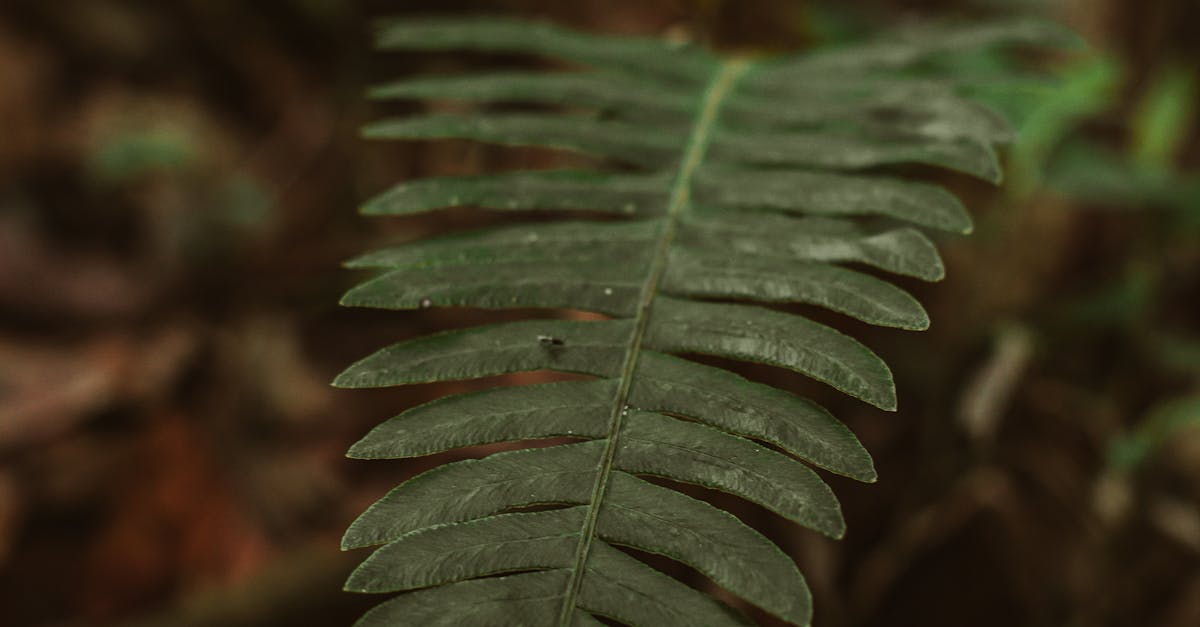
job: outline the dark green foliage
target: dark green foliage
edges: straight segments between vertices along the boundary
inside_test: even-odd
[[[1042,43],[1059,38],[1059,30],[1032,22],[906,31],[869,44],[822,54],[771,59],[723,58],[692,46],[573,33],[549,26],[488,18],[389,22],[379,33],[383,49],[457,49],[545,55],[586,66],[588,70],[411,79],[374,89],[376,98],[432,98],[563,106],[567,109],[526,113],[436,114],[381,121],[366,129],[368,137],[390,139],[461,138],[502,144],[563,147],[627,166],[583,171],[520,172],[406,182],[365,205],[365,213],[397,216],[465,205],[505,211],[601,211],[625,220],[611,222],[566,220],[444,236],[362,256],[349,265],[384,272],[345,295],[346,305],[401,309],[445,306],[571,308],[608,314],[606,321],[527,320],[442,333],[391,346],[353,365],[336,380],[341,387],[372,387],[455,380],[542,369],[593,375],[595,379],[481,391],[418,406],[382,424],[350,451],[357,458],[405,458],[487,443],[565,437],[576,441],[447,464],[415,477],[380,500],[349,528],[345,548],[384,544],[350,577],[348,590],[403,594],[366,615],[363,625],[598,625],[597,616],[645,627],[747,624],[745,617],[614,548],[625,545],[685,563],[735,595],[792,624],[808,625],[813,610],[803,576],[782,550],[724,510],[641,478],[659,477],[731,493],[833,538],[845,531],[839,505],[821,478],[803,462],[863,481],[876,479],[870,457],[850,432],[820,405],[673,354],[708,355],[790,368],[887,411],[897,407],[891,373],[878,356],[852,338],[814,321],[749,303],[811,303],[880,326],[924,330],[930,321],[916,299],[882,279],[840,266],[846,262],[935,282],[944,270],[933,244],[912,225],[963,233],[972,225],[960,203],[943,189],[880,172],[895,164],[927,164],[995,181],[1000,175],[993,145],[1013,134],[1003,118],[958,94],[962,77],[926,62],[935,56],[989,45]]]

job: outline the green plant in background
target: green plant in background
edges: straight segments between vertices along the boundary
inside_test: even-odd
[[[164,193],[176,187],[186,190],[176,202],[162,203],[157,235],[161,246],[180,255],[204,262],[229,256],[229,247],[249,241],[268,230],[276,220],[274,199],[268,189],[243,168],[230,168],[220,148],[219,136],[188,112],[167,107],[145,110],[131,107],[108,114],[113,118],[90,142],[86,162],[89,179],[98,186],[114,190],[160,185]]]
[[[1200,178],[1179,168],[1178,158],[1196,119],[1199,76],[1191,64],[1172,60],[1151,75],[1144,89],[1135,84],[1132,72],[1114,52],[1093,51],[1055,69],[1058,79],[1053,86],[1028,80],[1016,85],[997,80],[974,85],[971,94],[1015,120],[1021,137],[1009,156],[1009,193],[1023,200],[1038,190],[1051,190],[1075,200],[1110,208],[1149,207],[1170,210],[1178,225],[1193,231],[1200,223]],[[1123,150],[1102,144],[1083,132],[1083,126],[1113,112],[1125,89],[1139,92],[1131,116],[1120,116],[1118,130],[1127,135]],[[976,74],[997,71],[1003,74],[1017,71],[1012,58],[991,50],[956,58],[957,65]]]
[[[923,163],[998,182],[1000,174],[993,145],[1011,138],[1004,118],[959,93],[971,77],[937,58],[1004,44],[1057,43],[1064,33],[1037,21],[911,28],[874,41],[811,55],[770,58],[720,56],[687,44],[575,34],[549,25],[487,18],[391,21],[378,32],[381,48],[526,53],[554,57],[591,69],[565,72],[505,72],[404,80],[373,91],[380,99],[442,99],[563,106],[520,113],[428,114],[373,123],[365,135],[380,139],[460,138],[509,145],[534,145],[573,150],[601,158],[593,169],[532,171],[422,180],[401,184],[364,206],[369,215],[411,215],[459,205],[515,212],[581,212],[575,218],[451,234],[364,255],[348,265],[384,272],[346,294],[345,305],[397,309],[444,307],[579,309],[606,315],[607,320],[526,320],[446,332],[393,345],[351,366],[335,383],[344,388],[366,388],[475,378],[541,369],[591,375],[589,379],[491,389],[439,399],[386,421],[351,449],[350,457],[373,459],[423,456],[470,445],[555,438],[540,446],[442,465],[406,482],[371,507],[346,532],[344,548],[383,545],[350,576],[347,590],[401,594],[366,614],[361,625],[600,625],[599,617],[634,625],[735,625],[749,622],[734,610],[641,562],[616,546],[659,554],[690,566],[730,593],[794,625],[811,622],[811,597],[801,573],[783,550],[727,512],[648,478],[702,485],[758,504],[796,523],[836,538],[845,528],[832,490],[806,464],[863,481],[876,479],[871,458],[850,431],[823,408],[806,399],[679,356],[685,353],[767,364],[799,372],[887,411],[897,408],[891,373],[879,357],[853,339],[814,320],[751,303],[809,303],[876,325],[917,330],[930,324],[921,305],[899,287],[841,264],[855,264],[935,282],[944,270],[933,243],[912,225],[965,234],[972,222],[956,197],[937,186],[886,173],[892,166]]]
[[[1196,340],[1153,320],[1165,308],[1173,278],[1159,256],[1191,247],[1200,224],[1200,177],[1180,167],[1180,152],[1194,125],[1200,75],[1186,64],[1170,60],[1151,74],[1146,86],[1136,91],[1131,116],[1120,118],[1119,129],[1126,139],[1122,147],[1113,147],[1088,138],[1079,131],[1084,124],[1116,107],[1119,88],[1137,88],[1130,73],[1115,56],[1100,54],[1066,72],[1066,84],[1076,86],[1031,107],[1033,123],[1023,128],[1024,142],[1037,147],[1014,155],[1028,172],[1045,171],[1045,188],[1072,200],[1098,208],[1156,212],[1158,220],[1146,220],[1149,227],[1141,238],[1129,238],[1130,257],[1122,270],[1090,293],[1067,302],[1062,315],[1064,325],[1119,330],[1142,348],[1151,366],[1165,372],[1200,373],[1200,349]],[[1127,432],[1114,435],[1109,443],[1109,467],[1118,474],[1132,473],[1173,437],[1200,424],[1200,405],[1195,390],[1153,403]]]

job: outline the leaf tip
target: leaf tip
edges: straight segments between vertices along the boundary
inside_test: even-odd
[[[381,458],[369,435],[355,443],[347,450],[345,457],[349,459],[362,460],[372,460]]]
[[[359,375],[351,370],[347,370],[336,377],[331,383],[332,387],[340,389],[354,389],[360,387]]]
[[[882,389],[876,390],[873,394],[861,398],[879,409],[890,412],[895,412],[898,408],[898,401],[894,383],[892,383],[889,376],[888,385]]]
[[[361,549],[377,545],[383,543],[363,530],[362,519],[367,515],[364,513],[349,526],[341,538],[340,546],[340,550],[347,551]],[[351,576],[347,583],[350,584],[355,580],[355,575],[359,574],[357,570]]]
[[[907,293],[901,293],[903,300],[899,303],[904,308],[899,311],[892,312],[891,315],[874,322],[879,325],[909,331],[923,331],[929,328],[930,324],[929,315],[919,301]]]
[[[939,255],[935,255],[933,259],[933,263],[930,265],[929,270],[923,278],[930,282],[939,282],[945,279],[946,275],[946,268]]]
[[[839,509],[834,518],[828,525],[819,530],[828,537],[835,540],[840,540],[844,538],[847,528],[845,521]]]
[[[1004,172],[997,159],[993,159],[985,168],[982,172],[986,181],[998,186],[1004,182]]]
[[[848,466],[846,476],[863,483],[871,484],[877,482],[878,476],[873,459],[864,447],[863,449],[860,443],[853,460]]]
[[[357,571],[351,574],[349,579],[345,583],[342,588],[344,592],[359,594],[369,594],[382,592],[382,590],[378,590],[364,582],[359,581],[360,577],[357,577]]]
[[[359,137],[366,140],[379,139],[387,139],[386,134],[382,131],[385,127],[384,122],[375,122],[359,127]]]
[[[931,191],[931,195],[927,202],[937,208],[937,215],[936,222],[929,222],[926,226],[934,226],[939,229],[964,235],[974,232],[974,221],[970,213],[959,197],[942,187],[934,186],[921,188]]]
[[[344,552],[363,548],[365,545],[351,538],[351,533],[354,528],[350,528],[343,537],[340,543],[340,550]],[[350,585],[348,581],[346,585]]]

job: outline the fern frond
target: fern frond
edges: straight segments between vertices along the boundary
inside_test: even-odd
[[[351,458],[402,459],[484,444],[566,437],[569,442],[445,464],[404,482],[352,523],[343,548],[383,545],[350,577],[347,590],[401,594],[364,616],[360,625],[600,625],[599,617],[637,626],[749,624],[741,614],[614,548],[630,547],[684,563],[727,591],[793,625],[808,625],[812,614],[810,593],[798,568],[777,546],[725,510],[646,479],[651,477],[712,488],[753,502],[801,526],[838,538],[845,527],[837,500],[812,466],[867,482],[876,480],[870,456],[847,428],[817,403],[677,355],[702,355],[771,365],[800,373],[887,411],[897,408],[892,374],[880,358],[856,340],[825,325],[761,304],[806,302],[876,325],[918,330],[930,324],[922,305],[902,289],[844,263],[937,282],[945,272],[935,247],[917,226],[966,234],[972,222],[957,198],[939,187],[886,173],[891,165],[926,164],[994,181],[1000,176],[994,145],[1013,135],[1005,119],[959,94],[962,78],[923,63],[938,54],[989,45],[1056,43],[1061,31],[1034,21],[910,31],[835,52],[770,59],[719,56],[688,45],[574,33],[549,25],[497,19],[455,18],[388,22],[378,32],[382,49],[467,50],[549,56],[590,69],[542,73],[508,72],[402,80],[371,90],[378,99],[440,99],[540,105],[534,113],[420,114],[371,124],[364,134],[379,139],[459,139],[566,149],[597,157],[595,169],[538,171],[427,179],[400,184],[363,206],[368,215],[408,215],[464,205],[509,212],[550,211],[604,213],[617,220],[561,220],[446,235],[366,254],[347,265],[380,272],[345,295],[345,305],[393,309],[442,307],[582,309],[607,315],[605,320],[525,320],[450,331],[402,342],[362,359],[337,378],[336,386],[358,388],[450,381],[537,370],[587,374],[590,379],[476,391],[417,406],[381,424],[350,450]]]

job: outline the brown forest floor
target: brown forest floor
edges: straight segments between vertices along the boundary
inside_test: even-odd
[[[373,601],[340,592],[341,579],[362,555],[337,552],[339,535],[356,514],[398,481],[445,459],[390,463],[345,461],[343,451],[377,421],[456,386],[430,386],[371,392],[337,392],[327,385],[342,366],[390,341],[485,319],[476,312],[373,313],[336,308],[337,295],[356,277],[338,262],[382,242],[480,223],[481,214],[459,210],[417,220],[366,220],[353,211],[358,202],[401,178],[547,164],[546,154],[508,152],[460,143],[383,145],[360,143],[355,131],[374,111],[360,96],[369,82],[413,71],[450,71],[465,61],[430,55],[373,55],[368,51],[367,19],[386,12],[481,9],[539,15],[591,30],[644,34],[691,33],[722,45],[802,48],[841,23],[882,23],[918,8],[934,16],[969,3],[752,1],[486,2],[287,0],[6,0],[0,4],[0,625],[18,627],[93,625],[347,625]],[[1200,626],[1200,383],[1200,195],[1176,197],[1196,181],[1200,142],[1186,112],[1165,162],[1172,178],[1113,200],[1040,187],[1018,176],[1007,191],[950,180],[978,216],[976,234],[944,242],[949,279],[937,285],[904,284],[928,304],[934,327],[922,335],[847,326],[887,359],[896,373],[902,410],[892,416],[829,394],[820,398],[851,425],[875,456],[882,480],[871,486],[833,479],[851,529],[843,542],[829,542],[741,504],[738,513],[791,550],[815,589],[819,627]],[[1200,10],[1191,0],[1066,2],[1055,14],[1080,30],[1124,72],[1095,109],[1079,119],[1070,137],[1131,154],[1141,100],[1168,68],[1192,86],[1181,98],[1196,118]],[[1183,428],[1157,427],[1171,411]]]

